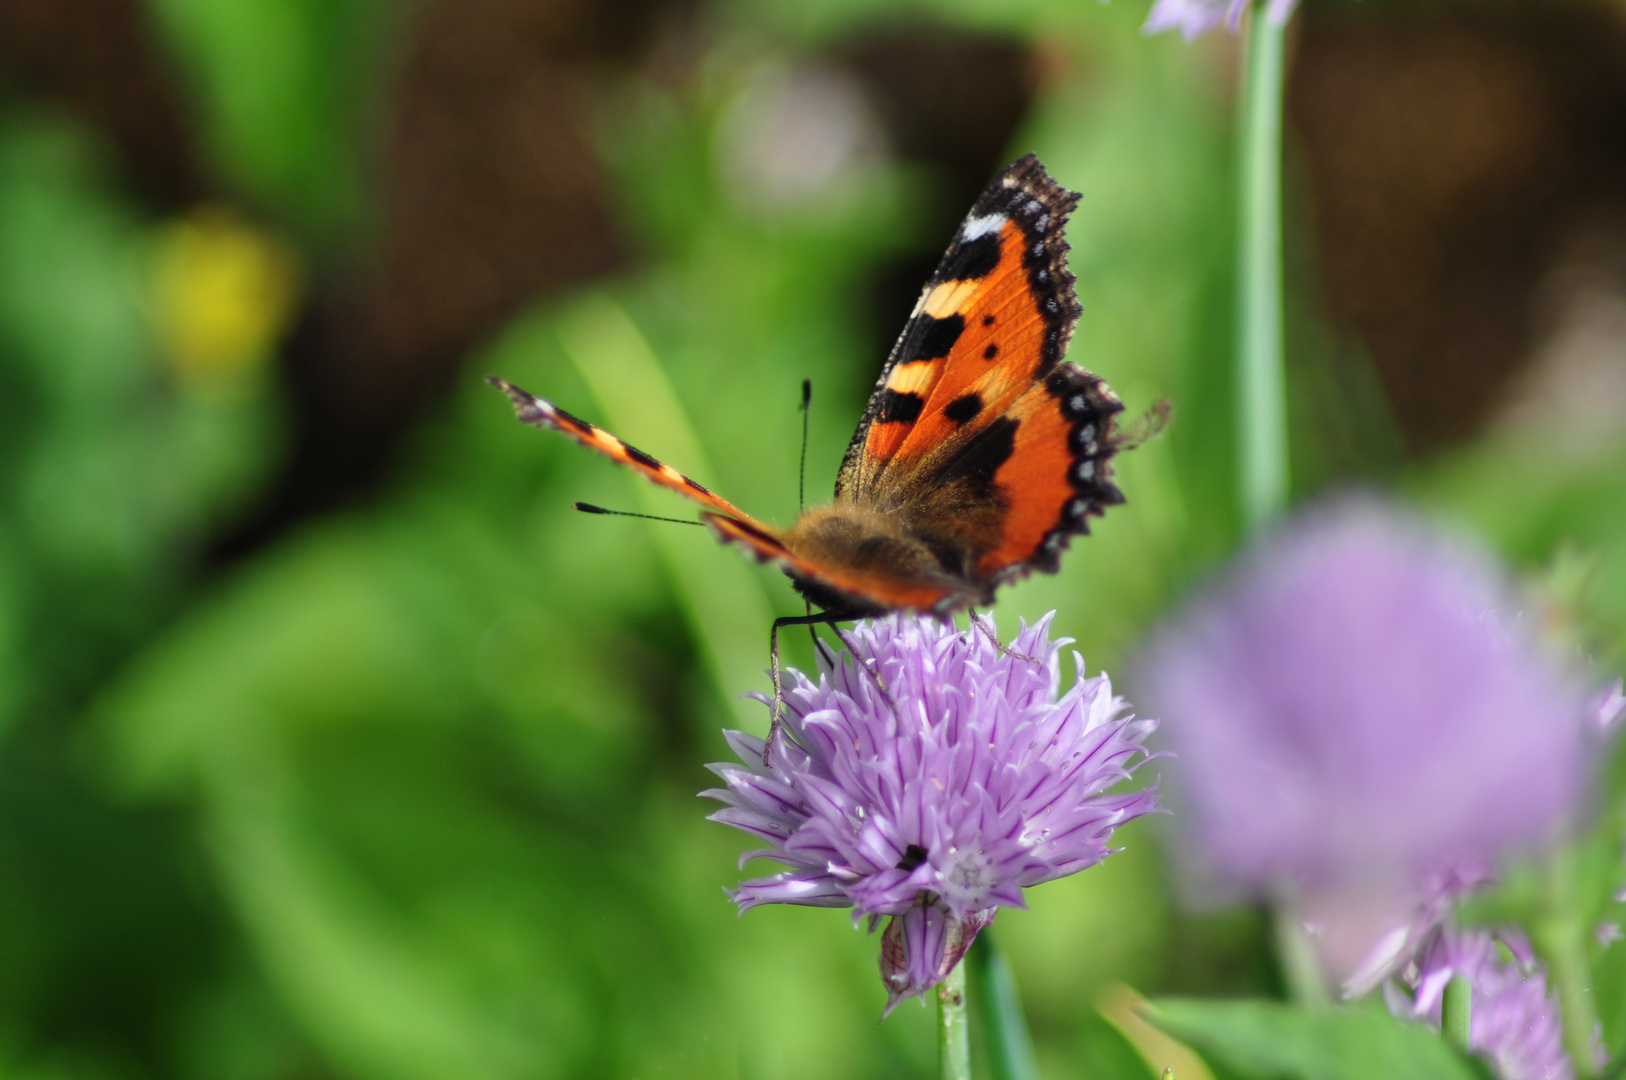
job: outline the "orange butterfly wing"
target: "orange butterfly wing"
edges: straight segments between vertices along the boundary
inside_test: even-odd
[[[1006,406],[1062,360],[1080,311],[1065,260],[1064,223],[1079,197],[1054,183],[1034,156],[1028,155],[1009,166],[977,200],[930,280],[881,373],[838,476],[837,494],[858,497],[878,483],[894,458],[914,458],[987,424]]]
[[[494,376],[487,376],[487,381],[505,393],[512,403],[520,420],[532,426],[560,431],[581,444],[635,470],[654,483],[674,491],[710,509],[739,519],[761,530],[773,531],[702,485],[602,429],[578,418],[549,402]]]
[[[987,499],[998,502],[999,534],[976,537],[974,578],[989,597],[995,584],[1034,569],[1053,571],[1070,535],[1087,531],[1087,518],[1124,499],[1111,480],[1110,458],[1119,447],[1114,417],[1123,407],[1102,379],[1063,359],[1081,309],[1066,262],[1065,221],[1080,197],[1053,182],[1031,154],[1008,167],[976,202],[926,288],[884,369],[838,478],[837,495],[921,507],[920,530],[940,534],[931,498],[911,494],[974,473],[983,480]]]

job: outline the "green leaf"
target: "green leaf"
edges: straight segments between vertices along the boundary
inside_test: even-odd
[[[1246,1076],[1310,1080],[1470,1080],[1482,1075],[1475,1065],[1452,1050],[1435,1033],[1376,1012],[1304,1011],[1284,1004],[1262,1001],[1208,1001],[1165,999],[1156,1003],[1148,1018],[1222,1067]]]
[[[329,242],[342,238],[365,221],[366,201],[361,148],[369,142],[359,135],[381,90],[397,19],[406,6],[387,0],[242,0],[218,4],[205,0],[156,0],[148,6],[154,29],[174,57],[193,100],[205,148],[215,168],[237,192],[273,209],[313,240]]]

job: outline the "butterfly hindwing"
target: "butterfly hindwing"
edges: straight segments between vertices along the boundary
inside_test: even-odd
[[[1054,572],[1071,535],[1088,532],[1088,517],[1102,514],[1104,507],[1125,501],[1112,479],[1111,459],[1121,446],[1115,417],[1124,407],[1103,380],[1073,363],[1062,363],[1015,401],[1000,417],[1000,422],[1012,424],[1011,452],[994,474],[994,485],[1006,500],[998,544],[980,554],[977,565],[978,577],[995,585],[1033,570]]]
[[[837,496],[860,497],[877,487],[887,470],[972,436],[1061,361],[1080,311],[1067,265],[1063,226],[1079,196],[1052,182],[1037,159],[1029,154],[1006,169],[978,200],[958,230],[885,365],[838,475]]]

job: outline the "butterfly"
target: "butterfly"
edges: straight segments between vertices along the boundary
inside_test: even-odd
[[[1126,500],[1113,481],[1112,456],[1146,436],[1119,430],[1116,418],[1125,408],[1103,379],[1064,358],[1081,309],[1067,264],[1064,225],[1080,196],[1055,183],[1031,153],[1008,166],[977,199],[927,284],[881,373],[841,465],[832,502],[806,510],[785,530],[762,523],[676,470],[587,422],[494,376],[525,424],[555,429],[703,506],[701,517],[719,539],[780,567],[819,614],[774,620],[770,643],[777,677],[777,631],[783,626],[833,623],[898,609],[943,616],[992,602],[997,587],[1034,571],[1054,572],[1072,536],[1088,532],[1088,519]]]

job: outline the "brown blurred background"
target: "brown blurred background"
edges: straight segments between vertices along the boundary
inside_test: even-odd
[[[1615,317],[1599,293],[1626,289],[1626,19],[1619,5],[1581,1],[1465,0],[1455,3],[1310,4],[1296,25],[1291,85],[1292,169],[1318,258],[1316,297],[1369,351],[1409,451],[1426,455],[1467,438],[1506,406],[1514,385],[1591,398],[1592,366],[1612,364],[1541,347],[1583,333],[1573,321]],[[443,393],[466,352],[528,302],[625,266],[640,256],[618,225],[590,136],[597,94],[615,71],[642,66],[675,85],[692,78],[708,16],[702,5],[656,0],[427,0],[405,17],[389,63],[373,161],[379,208],[362,244],[328,253],[281,358],[297,403],[297,446],[269,503],[218,547],[223,557],[251,549],[306,514],[360,497],[378,480],[395,439]],[[132,186],[158,211],[175,211],[217,194],[193,141],[184,100],[135,0],[0,0],[0,74],[19,91],[60,105],[106,133]],[[1046,63],[1018,40],[932,27],[880,29],[833,43],[828,58],[860,79],[898,157],[929,162],[952,180],[952,206],[967,203],[999,162]],[[936,256],[925,247],[877,280],[878,350]]]

